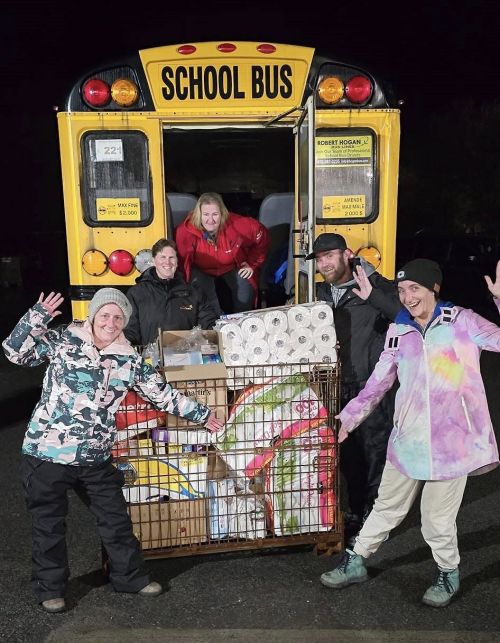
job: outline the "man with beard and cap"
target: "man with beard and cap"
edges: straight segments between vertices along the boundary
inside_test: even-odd
[[[328,587],[338,589],[368,580],[365,560],[377,551],[392,530],[401,523],[420,494],[421,532],[431,551],[437,566],[436,578],[423,595],[422,602],[430,607],[445,608],[459,591],[459,555],[456,520],[468,477],[483,474],[497,467],[500,460],[480,368],[481,350],[500,352],[500,327],[475,313],[438,298],[443,278],[440,266],[434,261],[423,258],[410,261],[398,271],[396,278],[402,309],[388,329],[384,349],[373,372],[362,391],[342,409],[338,417],[341,423],[339,442],[343,442],[376,408],[386,391],[398,380],[392,431],[378,497],[353,546],[347,548],[339,565],[321,576],[321,582]],[[487,285],[500,312],[500,261],[497,266],[496,281],[486,276]]]
[[[222,423],[211,409],[182,394],[165,381],[133,348],[123,334],[123,329],[131,316],[132,306],[124,294],[115,288],[104,288],[97,291],[90,302],[87,319],[52,329],[46,327],[59,314],[63,298],[59,293],[41,294],[37,302],[21,319],[3,343],[4,352],[12,363],[31,367],[47,363],[41,397],[31,416],[22,446],[21,473],[26,504],[32,519],[32,586],[38,600],[48,613],[60,612],[66,610],[65,595],[69,573],[66,539],[67,492],[72,488],[97,518],[97,528],[108,557],[110,582],[116,591],[134,593],[144,597],[156,597],[163,590],[157,582],[152,582],[144,569],[138,541],[134,536],[123,492],[124,476],[112,463],[111,452],[116,435],[115,414],[128,390],[135,389],[158,409],[183,417],[212,431],[221,430]]]
[[[360,265],[354,268],[354,253],[348,247],[343,236],[333,233],[322,233],[314,240],[312,253],[306,256],[306,260],[316,259],[316,268],[325,280],[317,286],[317,299],[332,303],[341,363],[341,407],[357,395],[368,379],[383,349],[386,330],[401,308],[395,286],[375,271],[374,266],[360,258]],[[386,456],[387,442],[392,426],[394,395],[391,390],[385,397],[377,409],[341,447],[340,466],[346,482],[349,510],[345,516],[345,536],[347,542],[352,541],[369,513],[376,498]]]

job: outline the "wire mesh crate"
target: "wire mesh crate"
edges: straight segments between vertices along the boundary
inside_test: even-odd
[[[114,452],[115,464],[125,475],[124,493],[135,532],[145,557],[167,557],[315,543],[319,550],[340,550],[342,538],[339,492],[337,444],[334,422],[339,400],[339,366],[302,363],[267,367],[253,366],[254,372],[247,372],[247,384],[241,389],[228,388],[228,378],[170,381],[173,386],[216,409],[217,416],[227,418],[223,431],[215,434],[169,414],[158,412],[134,393],[129,394],[117,415],[118,437]]]

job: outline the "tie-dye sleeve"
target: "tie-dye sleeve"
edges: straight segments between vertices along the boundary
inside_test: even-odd
[[[396,325],[392,324],[387,333],[385,346],[382,352],[373,372],[358,395],[349,402],[340,413],[339,416],[343,428],[350,432],[365,420],[379,403],[387,391],[391,388],[395,381],[397,376],[397,362],[396,364],[397,346]]]
[[[465,318],[469,335],[473,342],[482,349],[500,353],[500,327],[484,318],[471,310],[464,309],[461,313]],[[500,311],[500,300],[494,299],[495,302]]]
[[[209,408],[193,399],[184,395],[174,388],[161,377],[151,366],[140,359],[136,377],[134,387],[141,395],[145,397],[158,409],[185,418],[197,424],[205,424],[211,412]]]
[[[15,364],[32,367],[37,366],[48,360],[52,356],[55,342],[60,338],[61,331],[56,329],[49,331],[46,325],[51,321],[52,317],[42,305],[37,303],[24,315],[7,338],[2,343],[4,352],[9,361]]]

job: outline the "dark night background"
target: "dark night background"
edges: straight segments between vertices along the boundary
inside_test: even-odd
[[[414,251],[413,234],[427,227],[446,236],[465,233],[483,236],[498,252],[500,196],[500,68],[498,62],[500,11],[493,1],[395,3],[391,1],[304,3],[290,11],[285,3],[223,1],[202,3],[193,1],[129,4],[84,2],[72,4],[59,1],[2,3],[0,26],[0,71],[2,83],[3,215],[0,255],[44,256],[38,263],[24,262],[23,279],[26,287],[46,277],[67,282],[63,210],[55,105],[62,108],[66,94],[79,77],[96,66],[142,48],[207,40],[252,40],[307,45],[334,59],[358,64],[392,85],[397,97],[403,100],[398,219],[398,261]],[[433,239],[433,253],[440,255],[444,248]],[[130,7],[142,9],[140,15]]]

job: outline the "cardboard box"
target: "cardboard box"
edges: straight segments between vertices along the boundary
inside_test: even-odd
[[[129,511],[133,526],[133,530],[140,543],[143,550],[196,544],[208,541],[206,502],[205,498],[197,500],[183,500],[160,503],[148,503],[129,506]]]
[[[219,417],[224,420],[227,418],[227,369],[223,363],[208,363],[210,364],[165,366],[162,370],[167,381],[175,388],[184,394],[214,409]],[[167,413],[167,426],[169,430],[179,429],[184,430],[188,429],[200,432],[200,427],[191,422]],[[163,331],[160,335],[162,349],[167,346],[186,338],[191,331]],[[168,439],[173,442],[184,444],[198,444],[200,437],[193,434],[192,439],[187,439],[186,435],[178,436],[174,434]],[[209,342],[222,346],[220,335],[215,331],[203,331]],[[206,443],[210,440],[206,440],[201,443]]]
[[[187,452],[160,456],[155,455],[134,457],[130,457],[116,464],[125,477],[125,484],[123,488],[123,493],[127,503],[142,504],[146,502],[157,503],[159,498],[174,500],[194,500],[203,497],[206,492],[208,458],[204,453]]]

